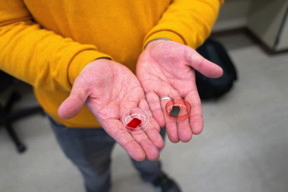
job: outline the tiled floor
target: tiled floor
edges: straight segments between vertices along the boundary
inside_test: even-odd
[[[288,192],[288,186],[288,75],[288,53],[273,55],[268,55],[243,34],[234,34],[218,38],[229,50],[230,55],[237,66],[239,74],[239,80],[233,90],[222,99],[203,103],[205,118],[205,131],[190,142],[185,144],[177,144],[167,143],[161,157],[165,171],[178,180],[184,192]],[[0,192],[84,192],[80,175],[59,149],[46,119],[39,114],[20,121],[15,124],[20,135],[28,146],[28,151],[20,155],[16,153],[14,147],[9,140],[5,131],[0,128]],[[113,187],[112,192],[154,192],[153,188],[140,180],[130,163],[126,154],[118,145],[113,154]],[[25,96],[17,107],[23,107],[36,103],[29,86],[18,85],[23,91]]]

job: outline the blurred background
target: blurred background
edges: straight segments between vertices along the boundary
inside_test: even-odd
[[[184,192],[288,192],[288,83],[288,0],[226,0],[226,4],[222,7],[219,18],[213,30],[212,38],[223,44],[237,69],[238,79],[231,90],[222,97],[216,100],[203,101],[205,124],[205,130],[201,135],[193,137],[192,142],[173,144],[167,140],[161,157],[165,171],[179,182]],[[39,113],[13,123],[19,136],[29,149],[25,152],[19,155],[4,128],[0,127],[0,192],[49,192],[53,191],[66,192],[83,192],[81,176],[70,162],[64,157],[57,144],[46,118]],[[125,151],[116,145],[113,155],[112,173],[113,185],[112,192],[142,192],[155,191],[150,185],[141,181],[132,165]],[[18,81],[14,86],[0,94],[0,103],[4,104],[14,88],[22,94],[22,99],[14,105],[15,110],[37,105],[34,95],[30,86]]]

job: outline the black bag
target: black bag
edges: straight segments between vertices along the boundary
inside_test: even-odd
[[[237,79],[237,73],[236,68],[224,47],[220,43],[216,41],[211,39],[207,39],[204,44],[197,49],[197,52],[210,61],[215,63],[219,65],[224,71],[223,75],[219,78],[213,79],[215,78],[208,78],[196,71],[196,83],[199,95],[202,100],[216,99],[222,96],[229,91],[230,91],[234,83]]]

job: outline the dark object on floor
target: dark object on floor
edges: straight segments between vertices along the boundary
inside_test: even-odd
[[[204,76],[198,72],[196,72],[196,82],[199,94],[201,99],[204,100],[215,99],[219,98],[231,90],[234,84],[237,79],[237,72],[235,66],[223,45],[216,41],[211,39],[207,39],[205,43],[197,49],[197,52],[210,61],[215,63],[219,65],[223,69],[224,73],[222,77],[216,79],[208,78]]]
[[[157,190],[157,191],[162,192],[181,192],[181,190],[180,188],[174,180],[168,177],[165,173],[161,173],[155,180],[153,183],[152,183]]]
[[[13,125],[12,127],[12,123],[19,119],[36,113],[40,113],[44,114],[44,113],[41,107],[37,106],[23,109],[19,110],[13,111],[12,110],[14,104],[21,99],[21,96],[19,92],[15,91],[13,91],[10,95],[7,102],[3,106],[0,102],[0,126],[5,128],[11,139],[15,145],[17,149],[18,152],[21,153],[25,152],[27,148],[26,147],[19,138],[15,131]],[[7,88],[11,86],[15,81],[15,79],[9,75],[1,71],[0,72],[0,93],[4,92]]]

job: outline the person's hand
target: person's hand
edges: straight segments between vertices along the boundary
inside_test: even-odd
[[[73,84],[71,92],[69,96],[61,105],[58,110],[58,115],[62,118],[66,119],[75,116],[85,104],[88,107],[108,134],[114,138],[127,152],[130,156],[136,160],[141,161],[145,159],[155,160],[159,158],[159,150],[163,147],[164,142],[159,132],[160,127],[153,118],[150,118],[150,127],[145,132],[139,133],[129,133],[121,121],[122,116],[134,108],[139,108],[151,114],[149,107],[145,99],[145,96],[141,86],[137,78],[129,69],[122,65],[113,61],[105,59],[98,59],[85,66]]]
[[[200,55],[193,49],[187,46],[168,40],[156,40],[149,43],[138,59],[137,68],[137,76],[141,83],[146,95],[146,99],[149,105],[154,117],[160,126],[166,125],[167,133],[169,138],[172,142],[176,142],[180,141],[187,142],[191,139],[193,134],[201,134],[203,127],[203,122],[201,102],[198,93],[195,80],[195,70],[210,78],[215,78],[219,77],[223,74],[223,70],[217,65],[207,60]],[[165,116],[165,105],[167,104],[168,100],[161,101],[161,97],[164,97],[167,96],[173,99],[183,99],[187,101],[191,104],[191,110],[189,118],[187,120],[175,122]]]

